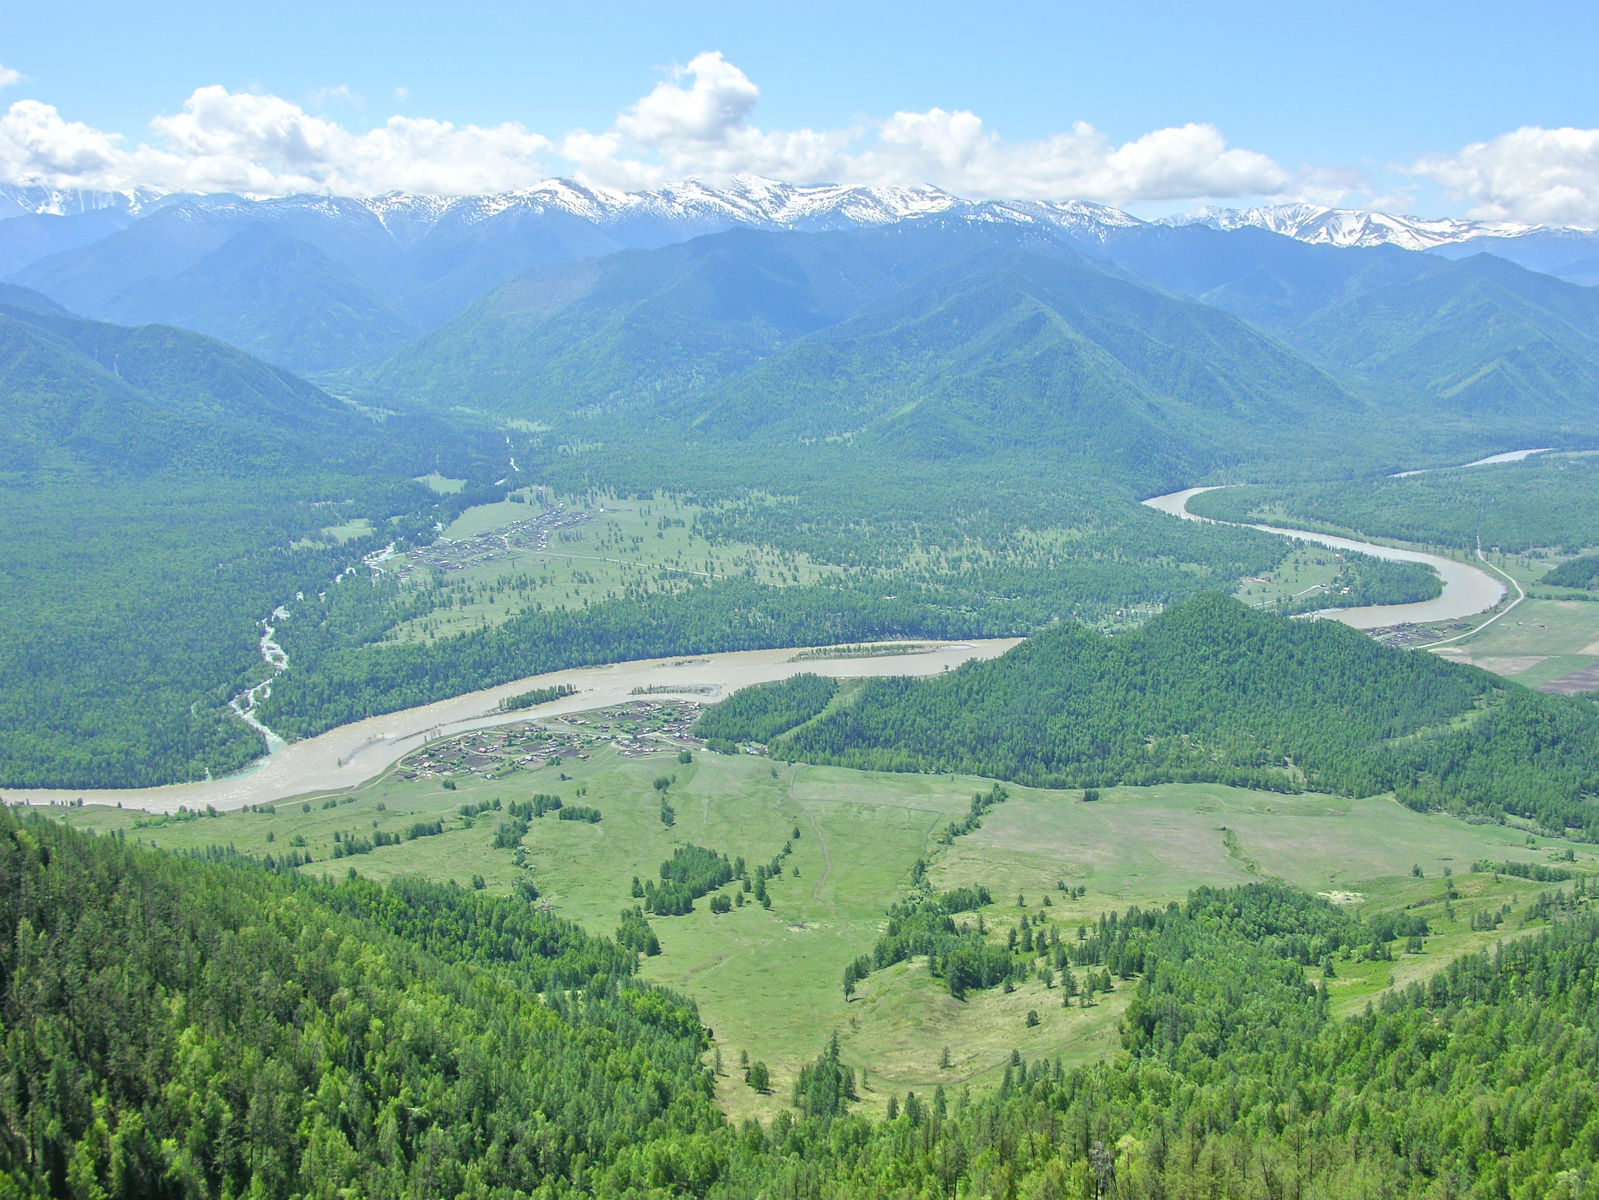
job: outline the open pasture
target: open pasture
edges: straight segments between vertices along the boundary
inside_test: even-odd
[[[1442,656],[1476,665],[1535,688],[1599,663],[1599,602],[1530,596],[1502,618],[1474,636],[1434,651]]]
[[[467,509],[441,533],[440,540],[395,561],[406,586],[431,589],[431,612],[400,624],[390,635],[401,641],[430,640],[503,621],[528,608],[577,609],[602,601],[674,590],[737,575],[773,585],[811,583],[837,571],[812,562],[807,556],[739,543],[712,543],[695,531],[698,508],[664,495],[642,500],[607,494],[560,498],[538,488],[525,488],[510,499]]]
[[[1342,558],[1338,552],[1326,547],[1311,545],[1297,546],[1272,572],[1242,580],[1235,593],[1236,597],[1253,607],[1273,608],[1280,603],[1327,592],[1331,589],[1343,565]]]

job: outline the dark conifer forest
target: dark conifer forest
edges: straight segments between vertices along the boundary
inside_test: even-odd
[[[1079,787],[1203,780],[1281,791],[1318,790],[1358,796],[1390,791],[1411,807],[1496,817],[1509,813],[1535,820],[1546,830],[1599,838],[1593,782],[1599,774],[1599,716],[1586,700],[1543,695],[1476,669],[1386,648],[1335,621],[1289,621],[1220,597],[1203,597],[1169,609],[1137,631],[1113,637],[1070,623],[1050,628],[994,662],[969,664],[943,678],[870,680],[850,703],[809,721],[816,708],[797,708],[784,689],[752,689],[706,727],[728,742],[767,740],[776,756],[876,770],[961,771],[1049,787]],[[771,729],[785,720],[790,730],[774,737]]]

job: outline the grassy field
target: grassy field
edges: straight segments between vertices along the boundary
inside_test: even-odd
[[[1468,873],[1476,858],[1548,863],[1557,846],[1518,829],[1416,814],[1388,800],[1279,795],[1204,785],[1106,789],[1094,804],[1080,794],[1015,787],[975,832],[942,849],[935,837],[987,783],[970,777],[874,774],[695,752],[689,764],[649,723],[586,713],[587,754],[486,778],[473,774],[403,780],[395,773],[351,793],[278,806],[277,811],[160,819],[116,809],[55,808],[62,820],[177,850],[228,844],[248,854],[310,852],[313,872],[340,875],[352,867],[374,880],[416,874],[504,892],[531,878],[555,912],[606,935],[614,931],[635,877],[654,878],[674,849],[689,842],[760,864],[791,844],[768,909],[751,902],[716,916],[703,899],[688,916],[651,918],[664,952],[645,961],[644,974],[695,997],[722,1059],[721,1100],[730,1115],[770,1115],[787,1100],[797,1070],[837,1031],[847,1060],[864,1075],[863,1101],[875,1109],[893,1092],[996,1082],[1011,1051],[1084,1062],[1112,1053],[1132,982],[1084,1010],[1036,980],[955,1000],[919,959],[872,974],[848,1003],[840,988],[844,965],[871,948],[921,856],[936,887],[983,883],[996,899],[982,914],[994,936],[1004,938],[1022,913],[1044,913],[1065,940],[1106,911],[1179,899],[1195,886],[1277,878],[1374,911],[1418,905],[1435,927],[1423,953],[1385,962],[1340,961],[1329,984],[1341,1011],[1353,1011],[1381,989],[1424,975],[1455,956],[1514,933],[1514,917],[1497,933],[1470,930],[1473,913],[1530,901],[1541,885]],[[537,818],[518,849],[494,848],[499,811],[463,819],[460,806],[523,798],[547,792],[601,810],[600,823]],[[442,819],[446,832],[334,861],[334,843],[380,830],[404,836],[414,824]],[[760,1097],[742,1083],[737,1068],[741,1052],[770,1065],[774,1093]],[[1599,870],[1595,848],[1574,846],[1577,869]],[[1059,885],[1087,889],[1072,900]],[[661,820],[663,795],[674,823]]]
[[[1283,600],[1292,600],[1319,590],[1326,590],[1337,575],[1342,565],[1337,552],[1327,547],[1306,545],[1297,548],[1269,575],[1242,580],[1235,594],[1241,600],[1253,607],[1273,607]]]
[[[371,521],[366,518],[357,518],[351,521],[321,529],[315,538],[302,539],[291,543],[291,549],[318,548],[343,544],[354,539],[369,536],[374,532]]]
[[[417,477],[416,481],[422,483],[438,494],[445,495],[458,493],[464,488],[466,480],[447,477],[435,471],[425,476]]]
[[[1533,687],[1599,663],[1599,601],[1546,598],[1533,593],[1510,613],[1478,634],[1435,651],[1444,657],[1471,663]],[[1506,567],[1526,588],[1530,581],[1519,571],[1512,565]]]

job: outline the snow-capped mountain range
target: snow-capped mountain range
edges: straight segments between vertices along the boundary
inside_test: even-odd
[[[931,186],[910,188],[791,184],[743,175],[719,187],[692,178],[647,191],[621,192],[558,179],[509,193],[458,197],[396,193],[367,198],[316,196],[273,197],[72,191],[0,184],[0,219],[28,215],[67,217],[96,213],[134,220],[163,208],[180,206],[209,211],[247,211],[266,219],[285,213],[319,211],[325,216],[367,213],[399,240],[408,242],[441,224],[468,226],[508,214],[569,216],[606,230],[641,223],[680,227],[695,233],[735,227],[816,231],[878,225],[936,215],[1063,227],[1080,236],[1102,236],[1146,223],[1113,207],[1078,201],[972,201]],[[1419,252],[1484,238],[1518,238],[1534,232],[1567,232],[1554,227],[1400,215],[1299,203],[1249,208],[1210,207],[1153,222],[1172,226],[1201,225],[1221,230],[1257,227],[1307,243],[1351,247],[1390,245]]]
[[[913,188],[791,184],[744,175],[719,188],[691,179],[640,192],[621,192],[558,179],[504,194],[457,197],[396,193],[364,198],[305,195],[285,197],[87,192],[0,185],[0,218],[30,215],[69,217],[90,213],[115,214],[131,221],[169,207],[215,216],[232,213],[269,221],[283,216],[318,214],[325,217],[372,216],[401,243],[413,241],[440,226],[466,227],[508,216],[573,218],[606,231],[648,226],[689,236],[736,227],[813,232],[877,226],[934,215],[1057,227],[1088,238],[1143,223],[1118,209],[1086,202],[970,201],[931,186]]]
[[[648,191],[620,192],[560,179],[499,195],[455,197],[393,193],[376,197],[200,195],[61,191],[0,185],[0,288],[1,304],[52,302],[79,316],[128,325],[164,323],[208,333],[299,373],[373,361],[468,309],[496,289],[529,272],[628,251],[651,251],[734,230],[813,233],[880,229],[916,221],[1023,234],[1025,241],[1052,242],[1197,296],[1222,283],[1187,264],[1253,254],[1246,228],[1366,254],[1396,247],[1455,259],[1485,252],[1580,286],[1599,284],[1599,233],[1452,220],[1437,221],[1301,205],[1203,212],[1155,223],[1094,203],[966,199],[934,187],[901,188],[790,184],[745,176],[718,186],[691,179]]]

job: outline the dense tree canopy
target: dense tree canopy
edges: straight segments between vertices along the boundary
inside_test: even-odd
[[[1542,695],[1472,668],[1386,648],[1333,621],[1294,621],[1249,610],[1233,599],[1202,597],[1170,609],[1139,630],[1112,637],[1067,622],[1041,633],[996,661],[969,664],[940,678],[871,680],[854,699],[770,743],[773,755],[871,769],[969,772],[1044,786],[1070,787],[1203,780],[1281,790],[1316,789],[1360,796],[1392,790],[1411,807],[1533,817],[1553,832],[1573,828],[1599,838],[1599,714],[1587,701]],[[743,741],[736,726],[722,736]]]

